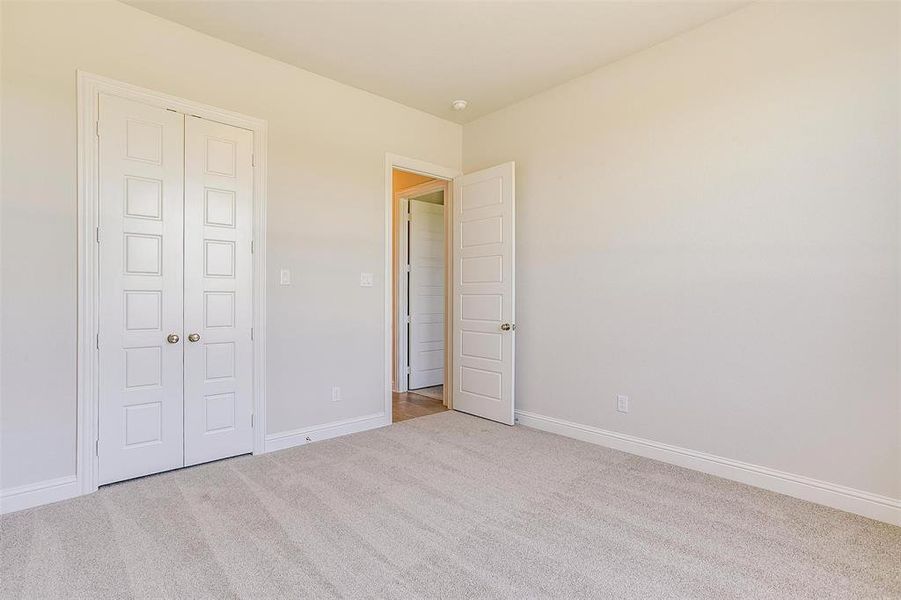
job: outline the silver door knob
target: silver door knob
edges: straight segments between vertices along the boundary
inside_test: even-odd
[[[167,341],[171,344],[173,344],[178,343],[180,339],[178,335],[173,333],[174,334],[169,334],[167,337]]]
[[[513,325],[509,323],[504,323],[500,325],[500,329],[503,331],[509,331],[515,329],[515,325]]]
[[[196,333],[191,333],[193,334],[189,334],[188,339],[191,342],[196,342],[200,340],[200,335]]]

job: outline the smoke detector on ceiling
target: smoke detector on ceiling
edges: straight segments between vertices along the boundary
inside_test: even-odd
[[[452,102],[452,106],[454,110],[459,111],[464,111],[469,103],[465,100],[459,99],[461,100],[456,100]]]

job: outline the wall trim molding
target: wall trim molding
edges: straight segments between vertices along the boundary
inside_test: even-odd
[[[265,452],[272,452],[310,443],[320,441],[390,425],[392,421],[390,413],[381,412],[374,414],[351,418],[313,426],[296,429],[273,434],[268,434],[265,439]]]
[[[391,425],[391,416],[381,412],[377,413],[274,434],[266,435],[264,452],[270,452],[354,433]],[[81,483],[76,475],[62,477],[24,485],[0,491],[0,514],[5,514],[69,499],[83,495]]]
[[[676,446],[525,411],[518,410],[514,412],[518,424],[645,457],[706,473],[874,519],[901,526],[901,499],[892,498],[808,477]]]
[[[81,495],[81,489],[78,478],[74,475],[38,482],[0,491],[0,514],[6,514],[42,505],[69,499]]]

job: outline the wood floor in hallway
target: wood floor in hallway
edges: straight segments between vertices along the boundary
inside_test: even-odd
[[[413,392],[393,393],[393,422],[399,422],[414,418],[433,414],[447,410],[442,400],[435,397],[430,397]],[[429,388],[429,390],[434,390],[437,388]],[[429,395],[437,395],[433,393]]]

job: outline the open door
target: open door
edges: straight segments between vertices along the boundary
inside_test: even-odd
[[[514,351],[515,343],[514,230],[514,163],[511,162],[456,178],[454,184],[453,222],[454,228],[453,259],[453,400],[453,409],[510,425],[514,424]]]
[[[407,390],[413,390],[442,385],[444,381],[445,311],[445,273],[444,206],[411,198],[410,203],[409,239],[408,243],[409,261],[408,307],[409,313],[408,337],[409,351],[409,374]]]

